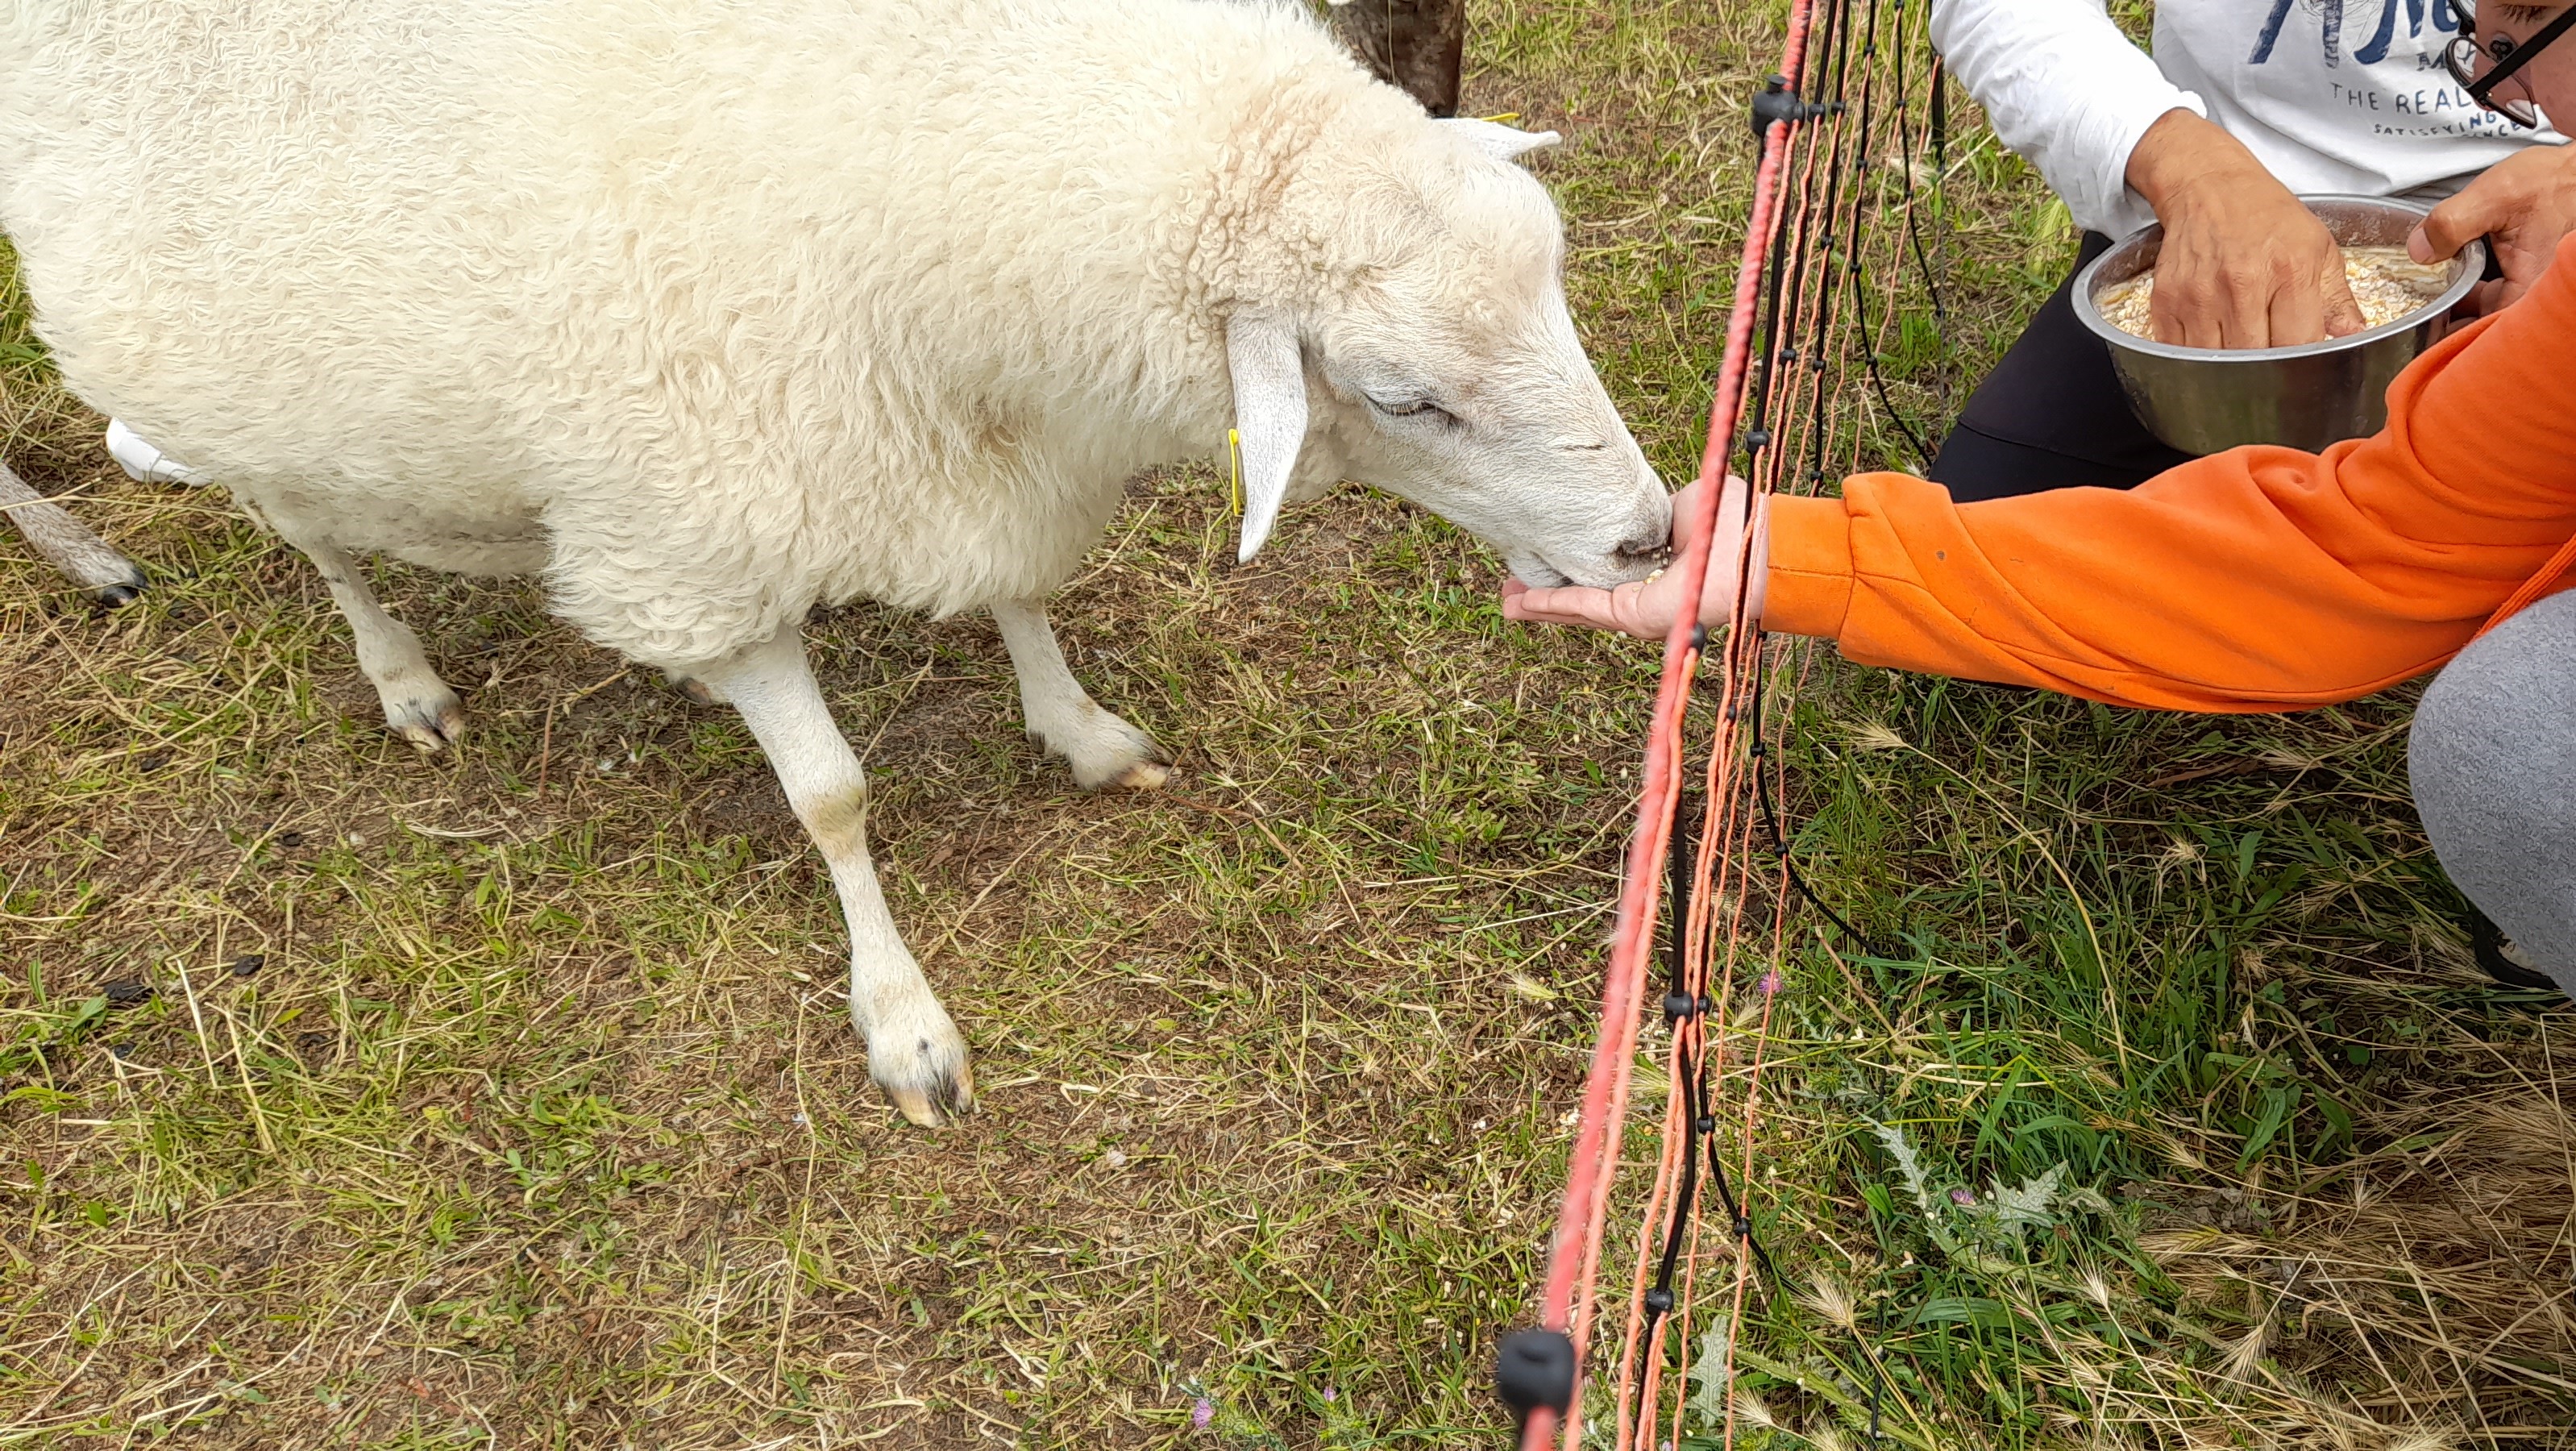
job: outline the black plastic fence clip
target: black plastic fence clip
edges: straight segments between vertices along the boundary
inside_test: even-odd
[[[1504,1337],[1497,1351],[1496,1386],[1501,1397],[1512,1409],[1519,1424],[1525,1426],[1532,1413],[1541,1406],[1549,1407],[1561,1417],[1570,1409],[1574,1383],[1575,1359],[1571,1339],[1561,1332],[1529,1328]]]
[[[1675,991],[1667,994],[1663,1006],[1668,1023],[1679,1021],[1696,1015],[1699,1009],[1699,1000],[1686,993]]]
[[[1743,449],[1748,456],[1756,454],[1771,442],[1771,432],[1766,428],[1755,428],[1747,432],[1743,440]]]
[[[1769,125],[1774,121],[1784,121],[1793,125],[1829,114],[1829,106],[1804,102],[1789,88],[1786,76],[1775,74],[1767,79],[1763,90],[1753,99],[1751,125],[1757,137],[1767,135]]]

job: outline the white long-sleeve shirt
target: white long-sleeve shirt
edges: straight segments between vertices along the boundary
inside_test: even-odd
[[[2126,39],[2098,0],[1933,0],[1929,27],[1935,48],[1987,114],[2000,140],[2037,167],[2082,227],[2119,238],[2155,220],[2151,208],[2124,182],[2128,157],[2147,128],[2168,111],[2184,108],[2213,121],[2239,140],[2292,192],[2438,198],[2526,144],[2560,139],[2553,133],[2524,131],[2474,105],[2441,65],[2442,49],[2456,32],[2448,0],[2158,0],[2151,57]]]

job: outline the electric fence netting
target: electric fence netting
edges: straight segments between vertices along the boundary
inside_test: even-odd
[[[1750,530],[1730,555],[1710,558],[1719,509],[1747,509],[1771,492],[1807,493],[1862,467],[1926,468],[1937,429],[1900,408],[1887,359],[1914,338],[1944,334],[1938,217],[1926,218],[1947,158],[1943,84],[1922,0],[1791,0],[1780,69],[1752,105],[1761,147],[1701,468],[1696,543],[1672,562],[1686,600],[1699,597],[1709,569],[1736,572],[1738,608],[1723,631],[1679,621],[1667,640],[1593,1054],[1540,1300],[1540,1325],[1503,1341],[1497,1382],[1522,1419],[1522,1451],[1593,1446],[1679,1451],[1733,1446],[1739,1425],[1761,1420],[1736,1394],[1737,1338],[1750,1304],[1782,1289],[1763,1235],[1756,1166],[1764,1129],[1766,1053],[1802,913],[1849,951],[1877,954],[1841,914],[1806,890],[1783,834],[1783,763],[1765,736],[1765,691],[1794,689],[1808,652],[1773,649],[1743,616]],[[1637,1073],[1661,1068],[1660,1136],[1650,1164],[1621,1158]],[[1853,1336],[1847,1367],[1875,1441],[1888,1388],[1874,1350]],[[1662,924],[1665,1038],[1653,1066],[1639,1060]],[[1732,470],[1750,482],[1749,494],[1728,499],[1720,486]],[[1693,712],[1695,685],[1715,698]]]

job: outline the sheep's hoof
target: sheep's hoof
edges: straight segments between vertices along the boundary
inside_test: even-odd
[[[894,1107],[915,1126],[936,1129],[956,1120],[974,1109],[973,1071],[961,1052],[953,1056],[940,1053],[927,1038],[920,1042],[915,1063],[907,1066],[928,1071],[921,1076],[905,1075],[905,1082],[890,1082],[880,1076],[877,1083]],[[933,1061],[944,1056],[949,1060],[941,1064]]]
[[[930,1090],[888,1088],[884,1090],[890,1102],[912,1124],[927,1129],[941,1128],[970,1112],[973,1106],[972,1074],[962,1068],[957,1077]]]
[[[1139,792],[1161,790],[1168,782],[1172,773],[1169,765],[1161,761],[1147,760],[1130,766],[1108,784],[1115,789]]]
[[[701,706],[719,706],[726,703],[725,698],[703,679],[674,672],[666,672],[665,678],[668,684],[692,702]]]
[[[975,1097],[967,1044],[942,1006],[914,974],[914,986],[889,985],[885,991],[871,992],[861,980],[853,983],[854,1016],[867,1045],[871,1077],[890,1102],[913,1124],[934,1129],[971,1111]]]
[[[136,565],[102,546],[77,551],[70,559],[56,559],[58,566],[89,599],[102,608],[113,609],[131,602],[147,587],[147,578]],[[75,531],[80,527],[66,515],[61,515],[61,523]],[[54,506],[47,504],[38,507],[61,514]]]
[[[1087,791],[1159,789],[1168,782],[1170,757],[1149,735],[1115,715],[1093,705],[1073,728],[1033,731],[1031,735],[1047,749],[1067,760],[1078,786]]]
[[[398,696],[388,693],[384,700],[387,723],[394,734],[413,745],[421,754],[434,754],[462,740],[465,727],[465,714],[460,700],[441,683],[434,692],[425,690]]]

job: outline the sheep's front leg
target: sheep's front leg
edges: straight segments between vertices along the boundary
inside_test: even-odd
[[[965,1043],[911,956],[888,913],[865,845],[866,780],[859,762],[835,724],[810,672],[798,627],[791,623],[766,643],[684,675],[705,682],[737,709],[767,754],[792,808],[824,856],[837,889],[851,937],[850,1010],[868,1046],[872,1078],[907,1119],[929,1128],[972,1108],[973,1086]]]
[[[991,607],[1018,675],[1027,730],[1047,749],[1068,761],[1078,784],[1089,791],[1115,786],[1135,790],[1159,789],[1169,779],[1168,758],[1147,734],[1093,702],[1068,669],[1041,604],[1021,601]]]
[[[351,628],[360,668],[376,687],[389,728],[423,752],[432,753],[461,739],[466,721],[460,699],[434,672],[414,631],[384,611],[351,558],[336,545],[324,540],[287,536],[321,575]]]

